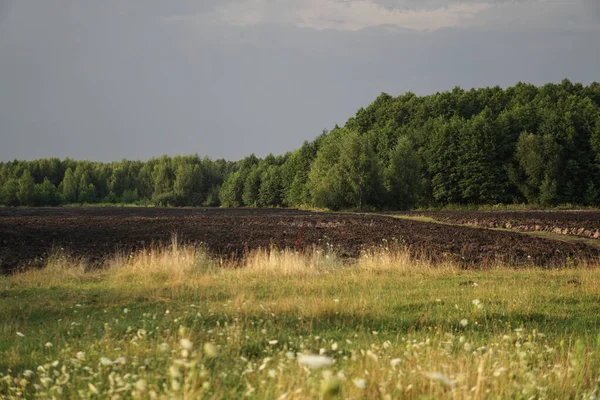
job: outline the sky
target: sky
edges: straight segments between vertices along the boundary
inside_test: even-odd
[[[358,109],[371,103],[382,91],[394,96],[410,91],[424,95],[460,87],[511,86],[520,81],[539,84],[567,79],[585,84],[600,80],[600,0],[155,0],[0,0],[0,161],[53,157],[112,161],[124,158],[144,160],[154,156],[188,154],[236,160],[253,153],[261,157],[270,153],[283,154],[353,116]]]

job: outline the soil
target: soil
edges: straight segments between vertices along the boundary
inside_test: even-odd
[[[600,211],[433,211],[425,212],[406,213],[410,215],[418,215],[432,218],[438,221],[456,224],[464,224],[490,228],[500,228],[527,231],[538,231],[596,239],[600,239]]]
[[[294,248],[300,251],[312,247],[331,248],[343,257],[357,257],[361,251],[375,247],[398,245],[407,247],[415,256],[426,257],[436,260],[449,259],[457,261],[466,266],[486,266],[496,261],[510,262],[516,265],[562,266],[576,259],[597,259],[600,255],[598,249],[582,244],[543,239],[517,233],[405,220],[385,216],[312,212],[278,209],[120,208],[0,208],[0,271],[9,272],[16,268],[43,265],[50,254],[60,252],[87,259],[92,263],[99,263],[118,252],[125,253],[171,242],[173,235],[177,235],[179,241],[203,246],[214,256],[238,258],[256,248]]]

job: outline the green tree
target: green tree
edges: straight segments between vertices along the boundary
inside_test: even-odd
[[[141,198],[144,198],[148,200],[152,198],[154,191],[154,185],[153,172],[154,168],[153,161],[149,159],[140,169],[137,175],[137,184],[136,188]]]
[[[318,154],[309,174],[309,182],[312,198],[316,206],[336,209],[353,207],[359,209],[368,206],[378,206],[383,189],[380,163],[368,140],[360,135],[355,131],[340,130],[336,135],[329,137],[319,150]]]
[[[134,203],[139,200],[139,194],[137,189],[131,190],[128,189],[123,192],[122,197],[122,202],[123,202],[127,204]]]
[[[217,185],[210,187],[207,193],[205,201],[204,201],[203,205],[209,207],[217,207],[221,204],[220,201],[219,195],[220,193],[221,187]]]
[[[219,195],[221,205],[225,207],[238,207],[243,204],[242,195],[244,180],[240,171],[235,171],[229,175],[223,184],[220,190]]]
[[[413,145],[408,137],[401,137],[394,149],[391,155],[390,164],[385,171],[385,183],[388,194],[388,203],[392,208],[401,209],[408,209],[416,205],[423,190],[423,185],[421,173],[421,161],[419,156],[413,147]]]
[[[96,187],[91,181],[91,175],[87,169],[83,169],[80,176],[79,185],[79,190],[78,199],[80,203],[86,203],[91,204],[97,202],[98,197],[97,194]]]
[[[557,177],[560,167],[561,148],[550,135],[536,135],[531,133],[523,132],[520,136],[516,148],[515,156],[517,163],[516,170],[511,175],[514,182],[519,188],[530,203],[534,203],[551,204],[555,202],[558,188]]]
[[[84,187],[81,187],[79,194],[79,202],[81,203],[92,204],[96,202],[97,202],[96,188],[94,184],[91,183]]]
[[[61,185],[62,185],[62,192],[64,200],[68,203],[74,203],[78,201],[79,184],[72,169],[68,167],[63,178]]]
[[[44,178],[43,183],[36,186],[37,194],[38,201],[40,205],[51,206],[57,206],[60,202],[58,192],[56,187],[48,178]]]
[[[345,189],[346,193],[344,193],[345,201],[348,206],[360,209],[366,206],[379,206],[383,190],[381,168],[378,158],[371,145],[367,139],[355,132],[351,132],[345,135],[341,143],[340,152],[340,156],[337,168],[337,172],[342,178],[342,184]]]
[[[462,195],[459,184],[461,178],[460,169],[458,163],[460,148],[460,133],[463,128],[464,120],[454,116],[451,120],[437,119],[435,123],[427,151],[427,157],[429,173],[431,177],[432,195],[437,202],[444,204],[458,203],[462,202]]]
[[[260,187],[258,195],[258,203],[260,206],[273,207],[282,205],[282,195],[283,187],[281,177],[281,169],[275,165],[270,165],[262,174]]]
[[[2,187],[1,196],[1,200],[2,204],[9,206],[19,206],[19,182],[15,179],[11,178],[6,181]]]
[[[337,172],[336,167],[338,163],[340,152],[340,146],[339,142],[341,139],[340,134],[343,131],[333,131],[322,141],[314,161],[311,166],[308,176],[307,186],[309,193],[311,204],[318,207],[328,207],[334,209],[338,209],[345,206],[342,193],[342,185],[340,177]]]
[[[310,143],[305,141],[301,148],[290,155],[283,164],[281,170],[281,174],[283,197],[282,202],[288,206],[308,205],[310,201],[308,186],[308,174],[317,152],[317,147],[316,143]]]
[[[159,196],[166,193],[172,192],[173,185],[170,168],[169,161],[168,157],[163,157],[154,168],[153,175],[154,189],[153,193],[153,197]]]
[[[37,201],[35,182],[29,170],[24,170],[23,174],[19,180],[19,188],[18,195],[19,201],[21,205],[32,206],[36,205],[36,199]]]
[[[259,191],[261,187],[261,177],[262,171],[257,165],[253,165],[250,170],[245,179],[244,184],[242,195],[242,200],[245,206],[257,206],[259,203]]]
[[[508,201],[507,191],[508,185],[508,177],[505,172],[508,168],[510,160],[511,152],[501,135],[497,134],[494,117],[490,109],[486,109],[481,113],[475,116],[464,124],[460,133],[460,141],[457,168],[460,176],[459,185],[461,192],[461,196],[464,202],[476,204],[494,204]]]
[[[201,171],[199,165],[185,164],[180,164],[177,170],[173,188],[174,193],[181,205],[201,205],[204,196],[201,194],[203,184]]]

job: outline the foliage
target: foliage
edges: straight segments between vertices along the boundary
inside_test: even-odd
[[[36,191],[35,182],[29,171],[30,170],[25,170],[19,181],[18,199],[21,205],[32,206],[36,204]]]
[[[565,80],[558,84],[549,84],[539,87],[523,83],[504,89],[499,87],[464,90],[460,88],[428,96],[420,96],[410,93],[395,97],[383,93],[370,105],[361,109],[342,126],[323,132],[311,142],[306,142],[297,150],[281,156],[270,155],[261,159],[253,154],[239,161],[200,159],[197,155],[153,158],[144,162],[124,160],[110,163],[49,159],[0,163],[0,205],[48,205],[82,203],[149,203],[178,206],[269,206],[386,209],[421,207],[468,206],[526,203],[531,206],[566,204],[600,206],[600,85],[594,82],[588,87]]]
[[[385,171],[385,184],[387,191],[391,197],[386,202],[393,208],[398,209],[410,209],[416,205],[423,190],[422,174],[421,169],[421,160],[408,137],[401,137],[391,154],[390,164]]]

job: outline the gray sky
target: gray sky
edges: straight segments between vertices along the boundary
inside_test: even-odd
[[[568,79],[586,84],[600,80],[600,0],[197,0],[0,0],[0,161],[57,156],[96,160],[145,159],[153,156],[197,153],[215,158],[239,159],[253,152],[260,156],[292,150],[337,123],[341,125],[361,107],[370,104],[381,91],[395,96],[410,90],[423,95],[459,87],[508,86],[520,81],[540,84]]]

